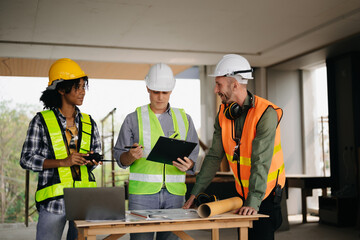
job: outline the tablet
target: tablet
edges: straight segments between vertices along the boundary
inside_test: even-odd
[[[194,149],[196,147],[197,143],[189,142],[188,141],[171,138],[160,136],[154,147],[152,149],[147,158],[147,160],[163,163],[171,165],[173,161],[177,161],[177,158],[181,158],[188,157]]]

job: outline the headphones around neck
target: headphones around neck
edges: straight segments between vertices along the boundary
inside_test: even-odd
[[[229,104],[225,104],[224,114],[226,118],[230,120],[234,120],[238,118],[241,114],[242,112],[242,108],[238,103],[234,102],[233,102]]]
[[[226,118],[230,120],[234,120],[238,118],[242,114],[243,110],[243,109],[239,104],[235,102],[231,102],[230,104],[225,104],[225,107],[223,112]],[[250,102],[252,103],[253,99],[253,96],[252,96],[249,91],[248,94],[250,97]],[[252,104],[249,106],[245,105],[244,107],[246,110],[252,107]]]

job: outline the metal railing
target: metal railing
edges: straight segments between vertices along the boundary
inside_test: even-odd
[[[102,145],[102,151],[104,155],[109,151],[111,152],[111,160],[114,160],[113,152],[114,140],[114,114],[116,110],[116,108],[115,108],[107,114],[101,121],[102,131],[101,137]],[[109,135],[105,135],[104,131],[105,127],[105,122],[110,116],[111,118],[111,132]],[[112,185],[114,188],[115,184],[115,163],[111,161],[111,169]],[[102,166],[101,181],[101,185],[103,188],[106,184],[105,180],[106,172],[106,168]],[[106,150],[105,147],[105,139],[107,139],[108,138],[112,139],[111,140],[110,149]]]

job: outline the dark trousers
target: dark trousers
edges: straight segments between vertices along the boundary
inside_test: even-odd
[[[253,222],[253,228],[249,228],[248,235],[248,240],[274,240],[274,233],[280,226],[282,222],[281,206],[280,203],[274,203],[274,196],[272,192],[267,198],[263,200],[260,206],[258,213],[261,214],[268,215],[268,218],[259,218],[259,220]]]

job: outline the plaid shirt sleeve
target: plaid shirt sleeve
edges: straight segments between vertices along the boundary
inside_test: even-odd
[[[50,153],[48,141],[46,136],[44,127],[41,122],[39,115],[36,115],[31,121],[28,128],[27,135],[24,142],[21,155],[20,162],[21,167],[27,170],[31,170],[35,172],[39,172],[43,171],[43,163],[46,158],[50,158],[51,153]]]

